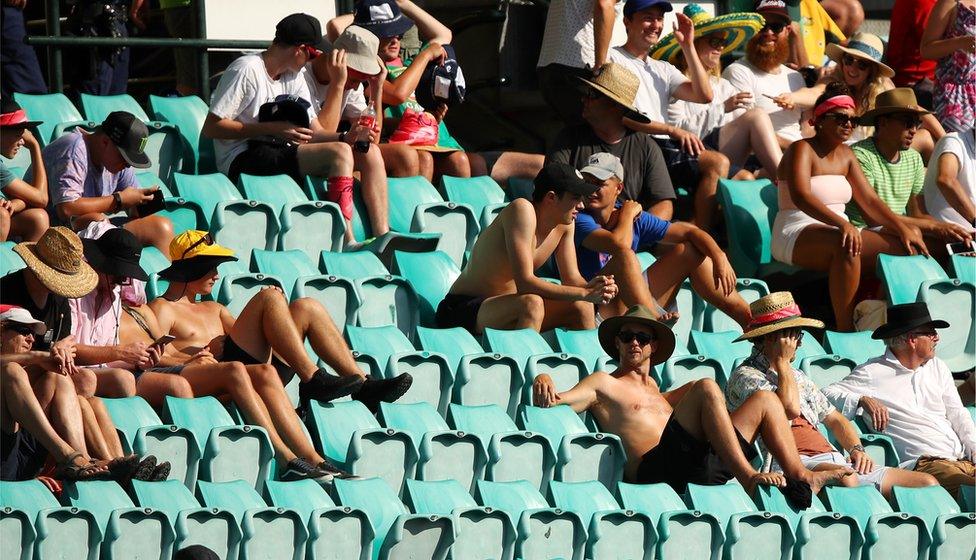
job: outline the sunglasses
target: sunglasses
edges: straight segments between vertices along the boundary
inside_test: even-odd
[[[186,257],[187,254],[195,248],[203,244],[208,245],[212,245],[215,243],[213,238],[211,234],[207,232],[207,234],[193,243],[184,250],[181,255],[180,260]]]
[[[842,59],[843,64],[847,66],[856,66],[857,69],[861,71],[866,71],[870,69],[872,65],[872,63],[863,59],[858,58],[848,54],[845,54]]]
[[[759,32],[760,34],[768,30],[774,34],[779,34],[786,28],[788,24],[782,22],[773,22],[767,23],[761,28]]]
[[[4,328],[11,330],[22,336],[35,335],[33,328],[32,326],[14,323],[4,325]]]
[[[728,38],[723,35],[710,35],[705,38],[708,45],[712,48],[718,49],[719,48],[723,48],[727,45]]]
[[[922,127],[922,120],[917,116],[909,114],[894,114],[886,116],[901,123],[907,128],[912,129],[916,129]]]
[[[851,116],[841,113],[827,113],[822,117],[831,119],[836,122],[838,126],[845,126],[849,124],[853,129],[859,126],[861,121],[861,117],[855,116]]]
[[[646,333],[640,333],[629,331],[619,331],[616,338],[627,345],[636,339],[640,346],[645,346],[655,339],[653,335]]]

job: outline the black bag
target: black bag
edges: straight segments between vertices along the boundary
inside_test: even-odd
[[[307,100],[296,95],[288,94],[283,94],[278,96],[272,101],[262,104],[259,109],[258,122],[288,122],[298,127],[310,128],[310,118],[308,113],[311,103]],[[289,141],[273,136],[268,135],[251,138],[249,142],[278,145],[288,145]]]
[[[426,67],[418,83],[416,94],[417,102],[427,110],[431,111],[435,109],[438,103],[446,103],[449,107],[463,102],[466,90],[464,75],[457,60],[456,53],[451,45],[443,45],[448,56],[442,66],[433,61]]]

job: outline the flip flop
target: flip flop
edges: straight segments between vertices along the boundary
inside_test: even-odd
[[[74,463],[75,459],[85,457],[81,452],[75,452],[70,455],[63,461],[59,463],[54,473],[54,478],[69,481],[77,481],[100,480],[107,478],[109,474],[105,467],[94,462],[90,462],[80,465]]]

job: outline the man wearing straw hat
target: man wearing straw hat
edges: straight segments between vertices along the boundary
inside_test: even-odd
[[[624,117],[635,122],[646,123],[650,120],[635,107],[635,100],[640,89],[640,79],[621,64],[608,62],[598,75],[590,79],[580,78],[584,123],[566,128],[559,132],[546,157],[546,163],[563,163],[578,169],[582,168],[593,154],[604,152],[612,154],[620,159],[628,179],[621,196],[625,199],[638,201],[643,209],[664,220],[673,218],[675,193],[661,149],[649,135],[631,130],[624,125]]]
[[[873,428],[891,437],[903,467],[932,475],[953,495],[957,495],[961,486],[976,484],[976,427],[970,414],[962,405],[951,373],[947,365],[934,355],[939,339],[937,329],[949,328],[947,321],[932,318],[925,302],[891,305],[887,311],[887,322],[873,332],[872,338],[885,341],[886,353],[859,366],[846,378],[824,388],[823,392],[848,419],[860,412]]]
[[[739,340],[751,340],[754,345],[752,353],[733,373],[726,387],[726,396],[729,408],[733,411],[758,391],[767,391],[775,394],[784,406],[802,463],[811,470],[821,471],[851,468],[856,472],[837,481],[844,486],[873,485],[888,498],[894,486],[916,487],[936,485],[937,481],[929,475],[875,464],[861,444],[858,433],[850,421],[834,408],[807,375],[791,366],[804,335],[803,328],[824,328],[822,321],[804,318],[789,292],[775,292],[751,303],[752,321]],[[821,422],[830,430],[847,456],[835,449],[816,428]]]
[[[759,391],[730,415],[720,388],[711,378],[695,381],[662,394],[651,375],[651,367],[666,361],[674,351],[675,337],[670,328],[656,320],[648,308],[638,305],[632,307],[623,315],[606,320],[599,326],[599,340],[604,350],[621,364],[614,372],[594,372],[567,391],[557,392],[550,375],[541,374],[533,382],[533,404],[542,408],[565,404],[577,412],[590,411],[602,429],[620,437],[627,455],[624,479],[636,483],[668,483],[680,493],[689,484],[722,484],[734,477],[751,493],[757,485],[785,486],[787,495],[794,496],[802,507],[809,507],[810,497],[805,491],[817,492],[824,485],[850,471],[812,472],[802,465],[782,406],[774,394]],[[762,436],[783,468],[783,473],[759,473],[748,461],[756,454],[751,443]]]
[[[911,146],[916,133],[923,125],[922,117],[931,113],[917,104],[914,92],[911,88],[895,88],[878,94],[873,109],[861,116],[861,124],[874,127],[874,136],[853,144],[852,149],[870,186],[876,191],[880,199],[897,215],[902,216],[904,221],[918,227],[926,238],[930,251],[942,249],[946,243],[963,241],[973,236],[966,229],[952,222],[936,220],[926,212],[922,193],[925,176],[925,163],[921,155]],[[856,204],[848,203],[847,210],[851,223],[859,227],[867,226]]]

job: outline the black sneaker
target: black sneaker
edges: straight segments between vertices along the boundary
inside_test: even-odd
[[[335,376],[329,374],[320,368],[309,381],[299,383],[299,393],[300,401],[303,407],[311,400],[326,402],[354,393],[364,384],[360,376]]]
[[[360,477],[342,470],[327,460],[325,460],[318,464],[316,468],[331,475],[333,479],[344,479],[342,480],[351,479],[360,479]]]
[[[391,379],[378,379],[368,375],[360,389],[353,395],[354,399],[363,403],[371,412],[376,413],[380,402],[394,402],[405,394],[412,385],[412,376],[406,372]]]
[[[327,484],[332,482],[335,477],[334,472],[329,472],[312,465],[307,459],[299,457],[289,461],[284,470],[280,474],[278,479],[282,481],[313,480],[321,484]],[[341,471],[333,468],[336,473],[346,474]]]

